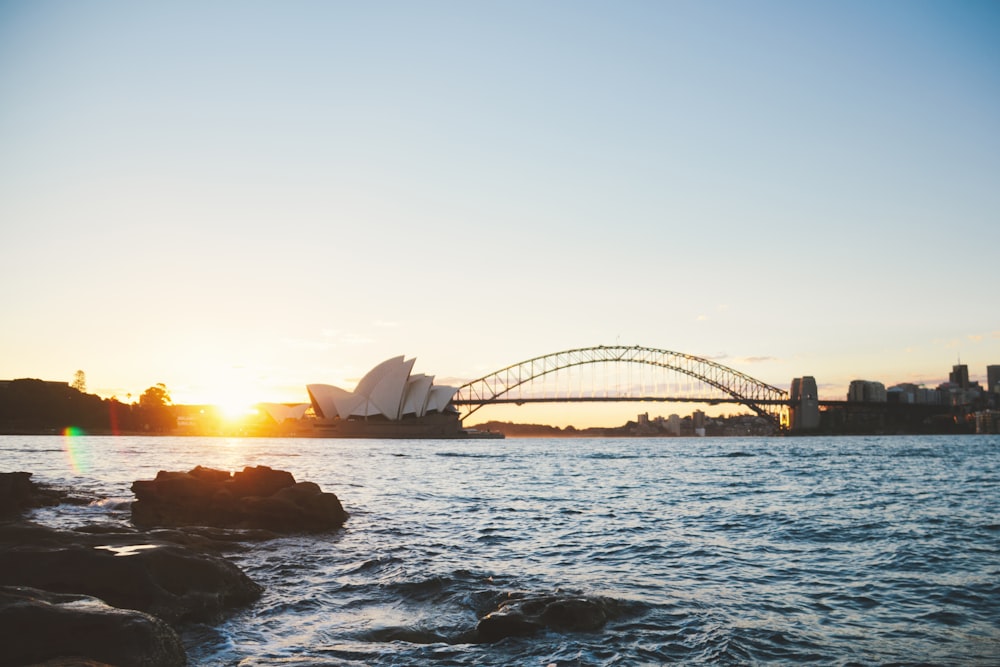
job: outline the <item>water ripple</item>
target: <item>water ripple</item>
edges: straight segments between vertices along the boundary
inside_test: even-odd
[[[758,664],[762,663],[1000,665],[1000,437],[910,438],[535,440],[432,442],[178,438],[84,438],[81,443],[102,466],[81,474],[69,468],[60,437],[24,439],[0,436],[6,467],[34,471],[35,479],[73,487],[102,499],[90,505],[36,510],[32,518],[62,526],[126,521],[130,482],[198,464],[227,469],[259,464],[283,467],[338,494],[352,518],[335,534],[288,537],[255,545],[231,557],[267,589],[259,602],[213,626],[192,625],[181,630],[193,665],[513,665]],[[596,632],[541,634],[485,645],[475,642],[475,623],[510,593],[549,594],[559,590],[614,600],[625,611]]]

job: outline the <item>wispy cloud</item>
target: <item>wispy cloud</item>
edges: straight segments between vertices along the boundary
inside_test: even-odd
[[[768,362],[775,361],[779,361],[778,357],[768,356],[754,356],[750,357],[744,357],[738,360],[741,362],[751,364]]]

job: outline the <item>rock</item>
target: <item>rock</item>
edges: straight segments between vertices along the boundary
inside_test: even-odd
[[[53,593],[26,587],[0,587],[0,665],[23,665],[44,663],[50,667],[76,665],[111,665],[145,667],[170,667],[186,665],[186,658],[182,644],[176,632],[162,620],[138,611],[116,609],[95,598],[81,595]]]
[[[476,626],[480,641],[495,642],[506,637],[531,635],[544,629],[562,632],[593,632],[604,626],[610,616],[611,608],[608,601],[601,598],[570,596],[545,596],[541,597],[513,597],[501,603],[497,609],[483,617]]]
[[[216,554],[240,552],[246,552],[250,547],[243,543],[266,541],[279,537],[278,533],[261,529],[245,529],[219,528],[207,526],[186,526],[182,528],[163,528],[144,530],[117,524],[98,524],[92,523],[73,527],[73,532],[94,535],[105,535],[118,543],[155,542],[166,542],[187,547],[199,552]]]
[[[97,597],[114,606],[151,613],[169,622],[185,620],[209,620],[217,617],[227,608],[244,605],[258,599],[263,589],[228,560],[167,542],[151,541],[144,535],[83,534],[56,530],[29,523],[0,525],[0,585],[28,586],[58,593],[72,593]]]
[[[14,518],[26,509],[38,507],[55,505],[71,500],[65,492],[40,486],[31,481],[32,472],[8,472],[0,474],[0,518]]]
[[[296,483],[291,473],[263,466],[249,467],[232,475],[227,472],[199,466],[188,472],[159,471],[154,480],[138,480],[131,485],[137,499],[132,505],[132,522],[139,527],[167,526],[172,527],[196,525],[229,528],[255,528],[281,532],[314,532],[339,528],[348,517],[335,493],[322,492],[318,485],[310,482]]]

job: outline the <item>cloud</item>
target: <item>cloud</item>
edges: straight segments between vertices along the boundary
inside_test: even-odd
[[[983,340],[985,336],[978,334],[970,334],[966,337],[970,340],[974,342],[979,342]]]
[[[701,314],[696,317],[696,321],[706,321],[709,319],[707,315]]]
[[[752,364],[757,363],[761,363],[775,361],[779,361],[779,358],[771,356],[754,356],[752,357],[744,357],[739,360],[742,362]]]

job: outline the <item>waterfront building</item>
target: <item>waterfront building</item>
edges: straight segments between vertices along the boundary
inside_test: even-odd
[[[692,414],[692,423],[694,435],[699,436],[706,436],[706,423],[705,418],[706,416],[704,412],[700,410],[695,410]]]
[[[855,380],[850,383],[847,399],[850,402],[887,402],[887,394],[886,389],[883,383],[875,381],[859,380]]]
[[[677,414],[671,414],[667,419],[667,430],[671,435],[679,436],[681,432],[681,417]]]
[[[353,392],[329,384],[309,384],[306,388],[317,419],[315,426],[325,435],[336,437],[434,438],[471,437],[470,432],[462,430],[457,410],[450,403],[459,388],[433,385],[433,376],[411,373],[416,359],[405,360],[401,355],[378,364],[360,380]]]
[[[975,413],[976,431],[977,434],[1000,434],[1000,411],[994,410],[986,410]]]

